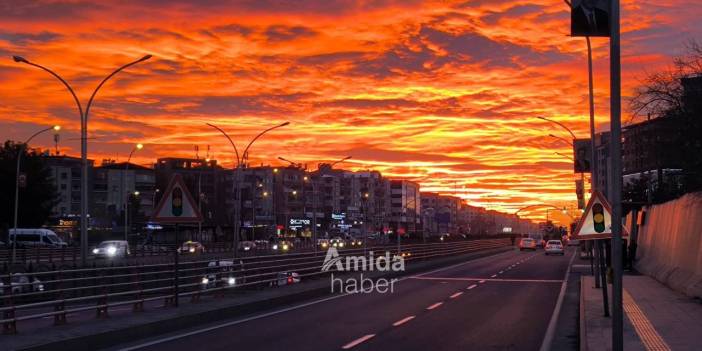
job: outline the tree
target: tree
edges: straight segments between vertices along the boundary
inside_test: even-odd
[[[632,113],[632,119],[638,116],[646,116],[650,118],[670,118],[678,126],[674,144],[679,145],[682,161],[683,173],[681,187],[674,186],[676,192],[683,193],[702,190],[702,141],[700,137],[702,133],[702,45],[695,40],[691,40],[685,45],[686,53],[673,59],[673,65],[665,70],[648,74],[642,81],[629,102],[629,108]],[[662,184],[658,186],[661,191],[666,187]],[[667,198],[669,194],[661,194],[661,198]],[[669,150],[657,150],[665,152]]]
[[[40,154],[34,150],[27,150],[24,145],[7,140],[0,149],[0,228],[12,228],[14,224],[14,208],[17,155],[22,151],[21,172],[26,174],[26,186],[19,189],[19,196],[18,227],[39,227],[45,224],[51,213],[52,208],[57,202],[58,196],[51,179],[50,171],[43,162]]]

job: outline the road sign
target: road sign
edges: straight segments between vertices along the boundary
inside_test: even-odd
[[[170,181],[168,187],[157,206],[151,220],[155,222],[164,223],[196,223],[202,221],[202,217],[197,205],[184,183],[180,174],[175,174]]]
[[[605,197],[599,191],[595,191],[590,199],[574,233],[574,238],[579,240],[608,239],[612,238],[612,229],[611,231],[612,221],[611,208]],[[626,229],[622,226],[622,231],[626,234]]]

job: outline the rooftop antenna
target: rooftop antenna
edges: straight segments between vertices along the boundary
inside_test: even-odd
[[[59,148],[60,134],[56,133],[54,134],[55,152],[56,156],[60,155]]]

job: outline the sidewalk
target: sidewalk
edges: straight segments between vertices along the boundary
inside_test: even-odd
[[[699,337],[702,333],[702,304],[668,288],[648,276],[638,275],[625,275],[623,284],[624,312],[624,350],[699,350]],[[581,276],[581,333],[581,350],[611,350],[611,319],[603,316],[602,291],[594,288],[594,278],[590,276]],[[609,297],[611,302],[611,285]]]

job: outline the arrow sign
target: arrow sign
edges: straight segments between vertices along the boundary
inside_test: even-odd
[[[163,223],[196,223],[202,221],[202,217],[197,205],[184,183],[180,174],[175,174],[170,181],[168,187],[160,201],[152,217],[152,221]]]
[[[603,239],[610,239],[612,236],[611,230],[612,222],[611,209],[610,205],[604,196],[599,191],[595,191],[590,199],[584,212],[573,235],[574,238],[580,240]],[[622,226],[622,232],[626,237],[627,233],[626,228]]]

